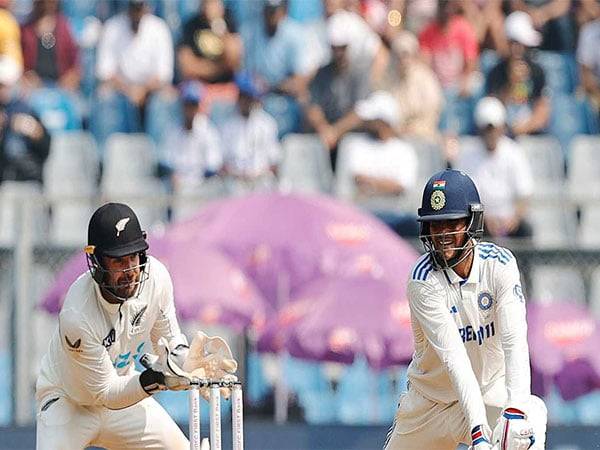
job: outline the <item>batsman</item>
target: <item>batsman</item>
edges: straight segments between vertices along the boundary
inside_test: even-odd
[[[460,443],[469,445],[471,450],[543,450],[545,443],[547,412],[544,402],[531,394],[530,363],[528,350],[525,300],[521,286],[519,270],[513,254],[505,248],[481,240],[484,232],[483,209],[476,186],[466,174],[455,170],[445,170],[432,176],[426,184],[418,214],[421,226],[420,237],[427,252],[415,263],[408,285],[408,296],[415,347],[413,358],[408,370],[408,389],[401,397],[396,415],[385,445],[385,450],[455,450]]]
[[[173,420],[151,395],[159,391],[188,389],[193,376],[234,381],[237,365],[225,340],[198,332],[189,347],[176,318],[171,278],[165,266],[159,261],[146,253],[149,247],[136,214],[125,204],[109,203],[100,207],[91,217],[88,230],[88,244],[85,249],[89,269],[70,286],[60,313],[58,326],[51,339],[48,351],[43,360],[36,387],[37,413],[36,445],[38,450],[80,450],[92,445],[112,449],[189,449],[189,442]],[[134,366],[138,359],[144,360],[149,368],[138,372]]]

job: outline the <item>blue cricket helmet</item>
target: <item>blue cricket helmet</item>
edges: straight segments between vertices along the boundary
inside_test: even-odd
[[[480,205],[475,209],[482,208],[478,191],[474,183],[470,177],[464,173],[457,170],[447,169],[433,175],[426,184],[423,194],[421,207],[418,210],[418,221],[425,222],[466,218],[470,216],[472,211],[472,205]]]
[[[466,257],[473,244],[472,239],[479,239],[483,234],[483,208],[476,185],[469,176],[458,170],[447,169],[433,175],[428,181],[424,189],[421,206],[418,210],[418,220],[421,224],[420,231],[420,238],[426,250],[432,255],[435,265],[440,268],[446,268],[453,267]],[[467,228],[460,233],[466,233],[467,237],[463,246],[456,248],[458,254],[450,260],[446,260],[441,252],[435,249],[430,230],[430,223],[435,221],[467,219]]]

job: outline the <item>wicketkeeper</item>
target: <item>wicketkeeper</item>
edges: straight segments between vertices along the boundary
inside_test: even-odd
[[[108,203],[98,209],[90,219],[86,251],[89,269],[71,285],[60,313],[58,326],[50,342],[48,351],[43,360],[36,388],[37,410],[37,450],[79,450],[93,445],[113,449],[189,449],[188,440],[167,413],[151,396],[156,392],[167,389],[177,390],[189,388],[191,377],[234,380],[237,364],[224,340],[198,332],[189,348],[176,319],[171,278],[165,266],[146,253],[148,246],[145,235],[135,214],[126,204]],[[152,368],[139,372],[135,368],[135,361],[147,353],[157,354],[158,358],[145,358],[153,363]]]
[[[459,443],[470,445],[473,450],[507,450],[544,449],[547,417],[545,403],[530,392],[530,366],[527,338],[526,308],[516,261],[511,252],[503,247],[480,241],[483,233],[483,209],[476,186],[466,174],[453,170],[446,170],[432,176],[425,187],[418,219],[421,224],[420,237],[427,252],[415,264],[408,286],[408,295],[415,346],[413,359],[408,369],[408,391],[401,396],[397,413],[384,450],[455,450]]]

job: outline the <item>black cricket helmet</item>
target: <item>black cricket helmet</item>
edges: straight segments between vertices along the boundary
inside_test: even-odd
[[[136,282],[135,296],[139,295],[148,276],[146,268],[147,262],[146,251],[149,247],[146,241],[146,233],[142,230],[137,216],[129,206],[121,203],[107,203],[96,210],[90,220],[88,228],[88,244],[85,248],[89,270],[95,282],[123,302],[128,299],[117,295],[117,290],[129,285],[112,285],[107,282],[107,276],[110,272],[103,264],[103,257],[117,258],[134,254],[139,254],[140,260],[139,265],[123,270],[125,272],[140,269],[142,273]]]

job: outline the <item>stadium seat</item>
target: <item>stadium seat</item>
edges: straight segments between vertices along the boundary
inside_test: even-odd
[[[589,305],[590,309],[599,321],[600,319],[600,266],[592,271],[590,281],[590,286]]]
[[[557,301],[567,301],[576,303],[585,304],[586,299],[584,282],[581,273],[577,268],[565,265],[539,265],[533,267],[530,274],[531,282],[531,289],[528,291],[530,300],[545,303],[551,303]]]
[[[105,145],[104,164],[102,179],[103,184],[113,179],[117,182],[142,178],[154,177],[157,163],[157,157],[156,148],[152,140],[145,134],[139,133],[135,134],[115,133],[109,137]]]
[[[589,204],[590,199],[595,199],[600,198],[600,179],[597,177],[600,172],[600,136],[587,136],[581,135],[574,138],[571,144],[571,155],[568,170],[568,182],[569,192],[573,200],[582,204]]]
[[[277,122],[279,137],[280,138],[290,133],[295,133],[300,131],[300,125],[302,121],[302,112],[299,104],[295,99],[283,95],[273,94],[268,94],[262,98],[264,110],[272,116],[275,120]]]
[[[267,382],[262,365],[262,359],[260,354],[254,351],[250,351],[247,355],[246,359],[247,367],[247,379],[244,396],[246,401],[251,405],[258,405],[272,390],[272,386]]]
[[[279,171],[280,188],[285,191],[311,193],[326,192],[330,190],[333,175],[328,153],[317,135],[311,134],[290,134],[282,140],[283,156]]]
[[[475,133],[475,127],[473,115],[474,107],[474,99],[470,97],[466,98],[450,93],[446,93],[445,98],[445,104],[441,114],[439,128],[444,132],[457,135],[468,135]]]
[[[70,94],[60,89],[46,87],[34,90],[28,100],[29,105],[37,113],[45,127],[51,132],[81,129],[82,125],[81,115],[78,111],[74,100]]]
[[[163,136],[165,131],[172,127],[182,123],[183,119],[182,114],[182,107],[176,96],[170,96],[167,94],[159,93],[151,96],[148,102],[145,114],[146,121],[145,124],[146,132],[157,146],[163,141]]]
[[[585,134],[589,132],[587,108],[586,100],[581,100],[572,95],[558,94],[553,96],[551,100],[552,104],[551,116],[548,131],[559,140],[566,160],[570,160],[570,152],[569,154],[571,140],[578,134]]]
[[[223,126],[230,114],[234,112],[236,105],[231,102],[219,101],[215,101],[211,103],[209,117],[212,123],[219,128]]]
[[[578,83],[578,78],[577,67],[574,56],[575,55],[549,51],[540,51],[535,54],[534,60],[543,68],[546,79],[546,86],[550,89],[552,94],[572,94]]]
[[[592,248],[596,249],[600,248],[600,236],[598,232],[598,224],[600,224],[600,204],[596,203],[592,203],[582,207],[581,212],[580,225],[578,237],[580,246],[583,248]]]
[[[95,95],[91,102],[90,121],[90,130],[94,135],[102,152],[106,141],[113,133],[136,133],[141,131],[141,123],[138,110],[133,106],[125,96],[116,92],[105,92]]]
[[[545,197],[552,196],[556,193],[561,192],[564,186],[564,160],[559,141],[554,137],[547,135],[537,135],[535,136],[520,136],[517,141],[523,149],[530,163],[536,188],[535,195],[539,197]]]
[[[567,203],[565,199],[557,198],[552,201],[544,202],[534,202],[530,205],[527,218],[533,229],[533,242],[536,247],[541,248],[559,248],[573,245],[576,234],[577,226],[577,218],[575,208]]]
[[[34,182],[3,181],[0,185],[0,246],[13,246],[16,242],[19,235],[24,231],[21,222],[21,213],[26,207],[28,210],[28,220],[31,238],[34,243],[45,242],[47,234],[48,224],[48,217],[46,205],[39,184]]]
[[[97,184],[99,172],[98,154],[93,136],[89,132],[77,131],[58,133],[54,135],[51,143],[50,154],[44,168],[44,193],[47,197],[51,208],[49,235],[51,241],[57,244],[70,245],[79,245],[85,243],[87,223],[93,211],[93,205],[97,191]]]

